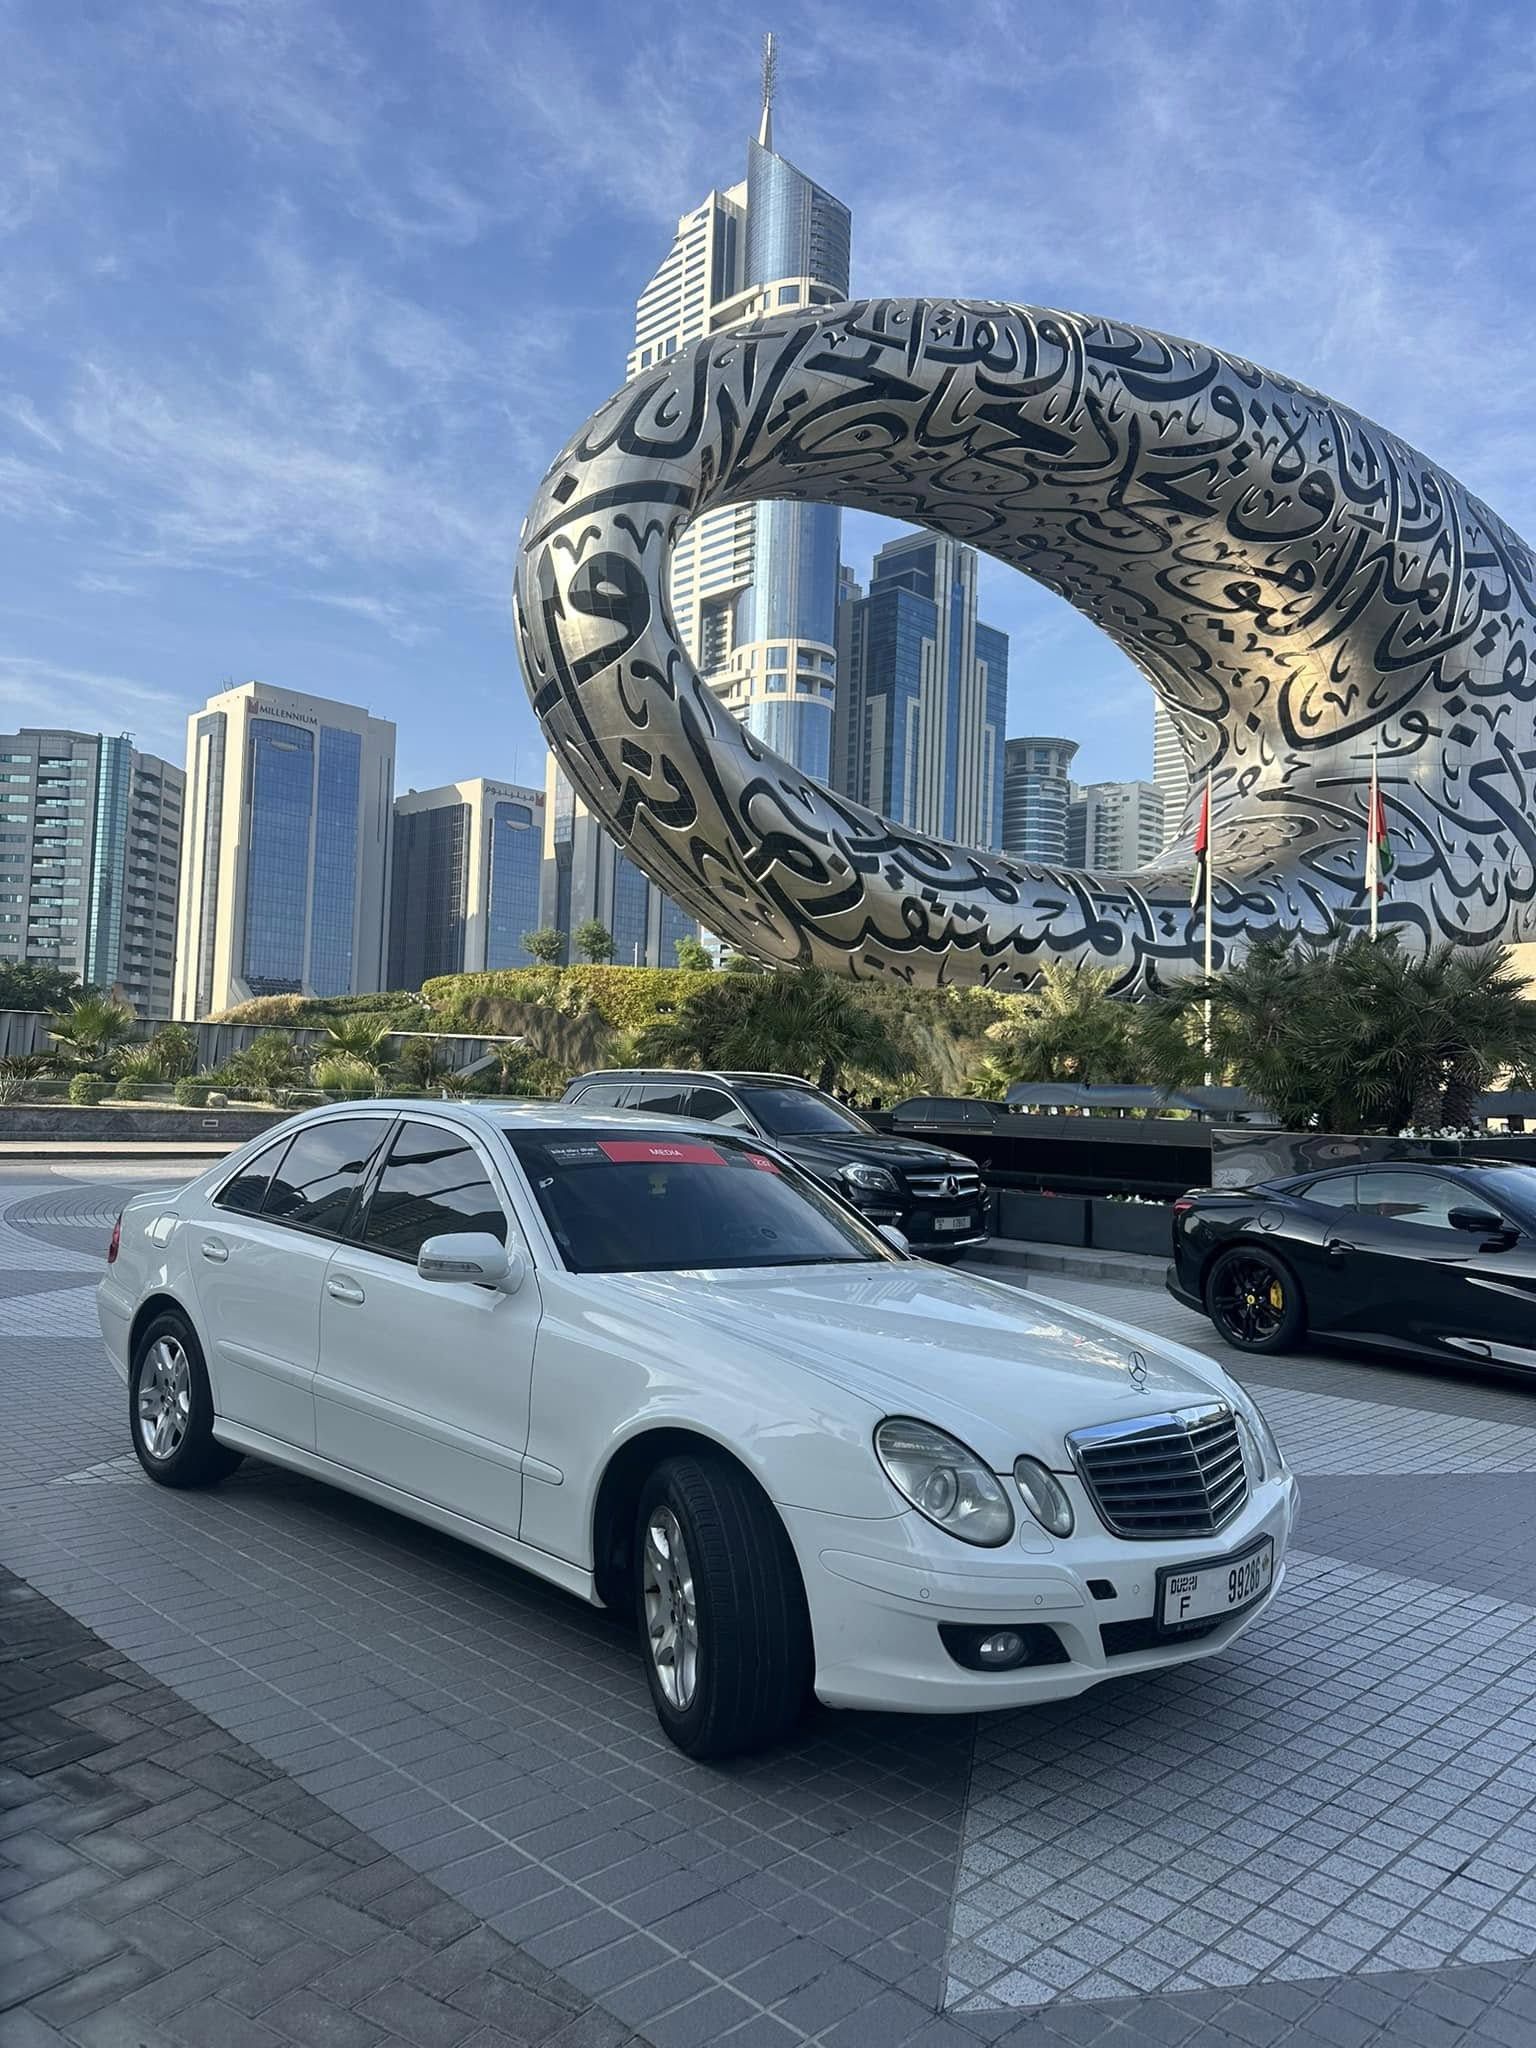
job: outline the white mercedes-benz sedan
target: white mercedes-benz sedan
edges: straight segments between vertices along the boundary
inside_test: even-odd
[[[763,1143],[712,1125],[536,1104],[371,1102],[298,1115],[177,1190],[135,1196],[114,1231],[98,1306],[109,1353],[128,1386],[132,1443],[149,1478],[172,1488],[212,1484],[248,1453],[323,1479],[465,1539],[590,1601],[635,1614],[656,1711],[669,1737],[694,1756],[721,1756],[782,1738],[812,1692],[831,1706],[940,1712],[1015,1707],[1219,1651],[1275,1597],[1296,1512],[1297,1487],[1255,1402],[1205,1356],[1100,1317],[918,1259]]]

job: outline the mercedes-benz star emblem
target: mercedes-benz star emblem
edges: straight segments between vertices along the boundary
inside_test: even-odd
[[[1144,1389],[1148,1375],[1148,1368],[1145,1356],[1135,1349],[1129,1353],[1129,1373],[1138,1390]]]
[[[952,1197],[958,1193],[958,1180],[951,1174],[944,1179],[942,1192],[945,1196]]]

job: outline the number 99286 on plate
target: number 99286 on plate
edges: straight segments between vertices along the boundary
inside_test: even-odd
[[[1158,1572],[1157,1623],[1163,1630],[1174,1630],[1192,1623],[1235,1614],[1266,1596],[1273,1582],[1274,1541],[1267,1537],[1239,1555],[1196,1567],[1165,1567]]]

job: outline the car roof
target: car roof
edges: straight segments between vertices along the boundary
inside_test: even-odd
[[[702,1119],[612,1108],[585,1108],[550,1099],[505,1100],[494,1098],[418,1098],[395,1097],[351,1100],[297,1113],[288,1123],[288,1127],[349,1115],[440,1115],[515,1132],[555,1128],[623,1129],[654,1136],[658,1130],[676,1126],[730,1137],[741,1133],[722,1132],[719,1124]],[[286,1126],[279,1125],[261,1136],[275,1135]]]
[[[745,1070],[672,1069],[661,1067],[625,1067],[594,1070],[574,1077],[568,1087],[592,1081],[621,1080],[679,1079],[694,1082],[719,1082],[732,1085],[747,1082],[764,1082],[815,1090],[815,1084],[800,1076]]]

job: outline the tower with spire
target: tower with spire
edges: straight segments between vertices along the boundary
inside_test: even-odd
[[[671,597],[680,633],[697,665],[727,705],[773,748],[818,780],[829,779],[837,683],[836,648],[840,515],[836,508],[776,502],[720,508],[705,515],[682,536],[674,552]],[[666,258],[639,298],[628,376],[639,376],[699,337],[803,305],[835,303],[848,295],[851,220],[847,207],[794,166],[773,144],[778,58],[776,38],[764,36],[758,130],[748,141],[745,180],[711,192],[681,220]]]

